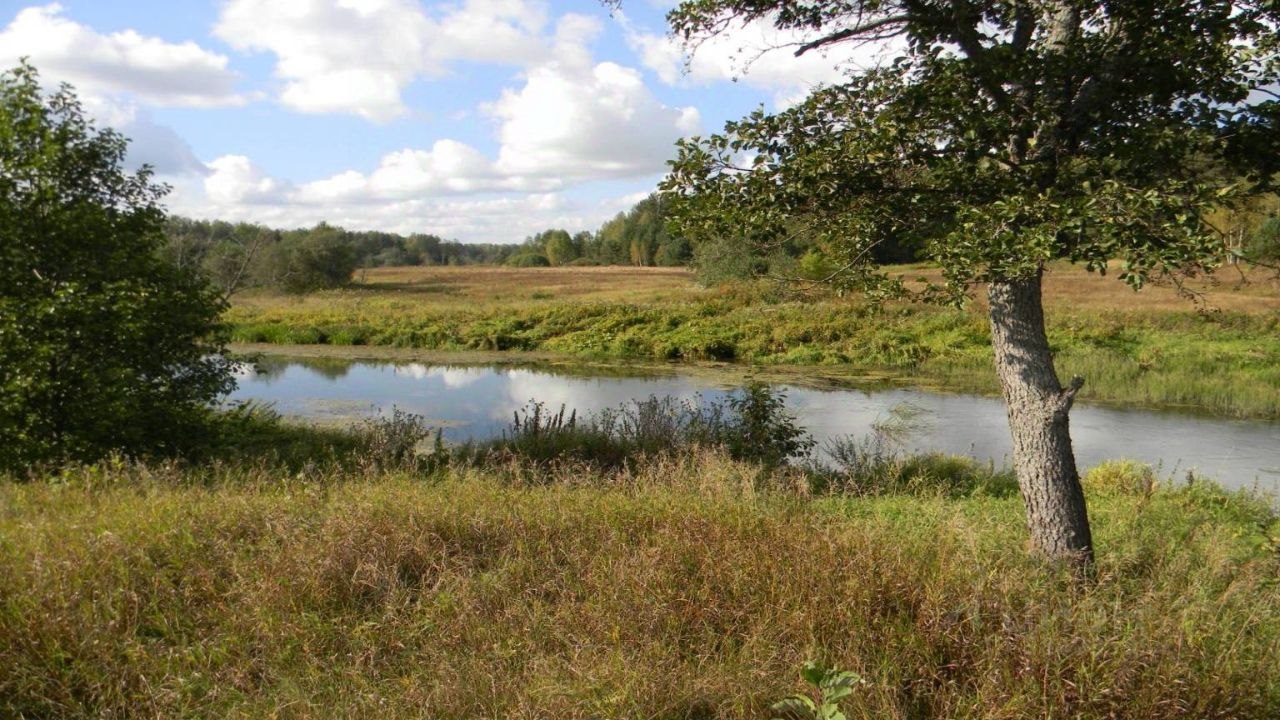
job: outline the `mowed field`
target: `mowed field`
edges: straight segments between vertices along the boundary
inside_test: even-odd
[[[540,352],[569,358],[692,362],[723,361],[776,366],[824,366],[823,372],[966,392],[995,392],[981,289],[966,309],[899,303],[873,307],[857,297],[818,292],[799,296],[764,283],[742,283],[712,288],[700,288],[687,270],[659,268],[572,268],[414,267],[361,270],[350,287],[302,296],[248,293],[236,298],[228,316],[235,342],[285,345],[376,346],[434,351]],[[1062,373],[1086,376],[1084,399],[1122,404],[1180,407],[1239,417],[1280,417],[1280,282],[1257,272],[1247,278],[1229,267],[1212,279],[1188,284],[1200,299],[1193,302],[1169,286],[1150,286],[1136,293],[1113,276],[1102,277],[1063,263],[1052,268],[1046,279],[1046,307],[1051,338]],[[933,268],[905,267],[898,270],[907,279],[938,276]]]

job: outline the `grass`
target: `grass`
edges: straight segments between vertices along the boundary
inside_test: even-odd
[[[47,473],[34,481],[0,486],[0,717],[765,718],[768,704],[802,688],[796,673],[807,658],[856,671],[868,680],[844,705],[850,718],[1272,718],[1280,714],[1280,530],[1265,503],[1205,485],[1123,491],[1117,482],[1089,498],[1101,558],[1096,582],[1084,588],[1027,558],[1020,502],[1008,494],[941,494],[907,484],[875,495],[814,494],[791,467],[771,470],[712,451],[692,451],[605,470],[575,461],[541,466],[535,477],[517,463],[443,466],[424,473],[363,463],[314,462],[297,469],[247,456],[192,466],[111,462]]]
[[[297,298],[253,294],[238,298],[229,313],[234,340],[244,343],[359,345],[450,351],[536,352],[576,358],[746,362],[778,366],[816,366],[962,392],[995,393],[988,332],[980,301],[965,311],[899,304],[876,310],[856,299],[821,295],[799,301],[751,285],[700,290],[683,270],[624,268],[522,269],[496,268],[393,268],[369,271],[359,286]],[[1260,276],[1244,287],[1198,285],[1215,311],[1203,312],[1167,288],[1151,287],[1136,295],[1120,282],[1059,265],[1048,276],[1046,291],[1050,338],[1062,373],[1086,376],[1083,399],[1132,405],[1185,407],[1230,417],[1280,418],[1280,289]],[[905,268],[907,277],[933,274],[928,268]]]

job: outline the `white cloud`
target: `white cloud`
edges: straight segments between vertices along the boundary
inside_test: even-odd
[[[677,138],[701,130],[697,108],[667,106],[651,93],[639,71],[611,62],[595,62],[590,47],[603,29],[600,20],[576,14],[563,15],[549,33],[542,5],[524,0],[469,0],[430,17],[411,0],[296,0],[289,2],[230,0],[224,7],[216,33],[243,49],[268,49],[277,55],[276,75],[282,80],[281,101],[298,110],[351,112],[373,120],[386,120],[406,111],[401,94],[408,83],[448,71],[449,60],[517,63],[524,69],[496,101],[481,106],[480,113],[495,122],[497,147],[488,153],[455,139],[438,139],[424,147],[408,147],[386,154],[370,169],[352,169],[312,181],[295,183],[272,175],[242,155],[226,155],[209,163],[204,181],[178,183],[170,202],[175,213],[258,222],[277,227],[309,226],[323,220],[352,228],[434,233],[471,241],[516,242],[548,227],[592,230],[631,202],[571,200],[561,192],[577,184],[601,179],[654,178],[663,171]],[[448,37],[432,34],[447,26]]]
[[[25,55],[37,66],[46,80],[65,81],[74,84],[81,96],[125,94],[151,105],[207,107],[237,105],[244,103],[244,98],[235,92],[236,75],[227,69],[228,58],[204,49],[192,42],[172,43],[158,38],[143,36],[132,30],[103,34],[65,18],[60,4],[53,3],[23,9],[0,33],[0,61],[9,66]]]
[[[547,49],[538,35],[546,19],[540,4],[523,0],[470,0],[449,9],[440,17],[429,16],[415,0],[232,0],[226,3],[213,33],[239,50],[272,52],[278,58],[274,74],[285,83],[280,92],[280,102],[297,111],[315,113],[345,112],[383,123],[406,113],[402,90],[417,78],[442,76],[453,60],[522,64],[543,56]]]
[[[384,155],[375,169],[367,173],[351,170],[291,188],[279,182],[269,188],[292,204],[321,206],[382,204],[448,195],[517,192],[549,193],[588,180],[649,176],[662,172],[676,139],[700,129],[700,118],[697,109],[667,107],[651,94],[638,71],[612,63],[593,63],[588,45],[601,29],[598,20],[568,14],[557,24],[554,59],[530,68],[521,87],[506,89],[499,100],[484,107],[484,112],[499,122],[497,155],[494,160],[470,145],[450,139],[437,140],[429,149],[406,148]],[[230,198],[263,184],[264,180],[246,162],[224,167],[209,183],[211,197]]]
[[[226,206],[280,203],[287,199],[288,184],[268,176],[247,157],[240,155],[227,155],[216,159],[208,165],[210,173],[202,182],[209,201]]]
[[[522,89],[504,91],[500,99],[486,106],[485,111],[502,122],[497,167],[504,174],[531,176],[554,176],[569,179],[637,176],[661,171],[677,139],[700,130],[701,116],[695,107],[676,108],[665,105],[652,94],[638,71],[608,61],[593,65],[585,46],[600,29],[597,22],[572,15],[564,17],[558,27],[555,60],[529,69]]]
[[[795,56],[795,49],[809,37],[801,31],[779,31],[766,19],[738,25],[702,42],[689,54],[675,38],[636,29],[623,16],[622,21],[628,43],[638,55],[642,63],[668,85],[703,85],[725,81],[740,81],[748,85],[773,92],[775,104],[784,107],[797,101],[818,85],[842,82],[850,70],[868,69],[892,59],[904,46],[898,40],[872,44],[845,43]]]
[[[560,178],[504,174],[486,157],[473,147],[451,139],[437,140],[429,150],[407,148],[384,155],[376,169],[367,175],[356,171],[348,171],[320,180],[305,183],[290,195],[290,200],[299,204],[370,203],[404,200],[416,197],[513,191],[545,192],[558,189],[565,184]]]
[[[377,198],[367,193],[368,179],[358,173],[344,174],[328,179],[335,191],[324,201],[310,183],[299,187],[270,176],[244,156],[224,156],[210,163],[210,175],[202,180],[174,178],[175,191],[167,198],[171,212],[189,217],[256,222],[277,228],[306,227],[324,221],[350,228],[406,233],[427,232],[471,242],[516,242],[550,227],[563,227],[571,230],[594,229],[618,212],[619,203],[578,201],[556,192],[493,192],[472,196],[421,195],[397,198]],[[358,191],[342,191],[342,181],[354,181]]]

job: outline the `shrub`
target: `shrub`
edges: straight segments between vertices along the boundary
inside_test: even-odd
[[[165,217],[161,202],[168,188],[153,183],[149,167],[130,174],[124,168],[128,140],[112,130],[96,130],[68,86],[45,96],[34,68],[25,64],[0,76],[0,469],[60,459],[90,460],[112,452],[132,454],[171,454],[201,443],[210,417],[209,403],[234,386],[230,361],[225,357],[219,317],[225,302],[204,280],[161,257]]]
[[[537,267],[548,267],[552,264],[544,255],[531,252],[521,252],[508,258],[506,262],[508,266],[520,268]]]
[[[733,240],[719,240],[700,243],[694,249],[692,262],[698,282],[705,286],[715,286],[729,281],[752,277],[763,270],[767,264],[753,250],[747,242]]]
[[[367,419],[355,433],[358,439],[361,463],[367,471],[375,472],[389,470],[421,470],[431,455],[435,455],[437,460],[443,459],[443,446],[440,431],[434,430],[435,442],[430,453],[424,452],[425,441],[433,435],[433,429],[427,425],[423,417],[394,407],[390,416],[379,416]]]
[[[1269,218],[1259,227],[1248,241],[1244,250],[1245,257],[1251,260],[1268,262],[1280,260],[1280,216]]]
[[[260,284],[282,289],[289,293],[301,294],[321,289],[340,287],[349,282],[357,264],[356,250],[344,239],[341,230],[322,224],[311,230],[287,234],[278,242],[268,248],[260,265],[256,270]]]

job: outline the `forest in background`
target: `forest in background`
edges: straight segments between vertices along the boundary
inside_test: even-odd
[[[500,265],[519,267],[590,266],[694,267],[703,285],[766,273],[822,277],[832,264],[830,250],[808,241],[799,233],[765,247],[736,237],[698,244],[668,233],[661,195],[655,193],[604,223],[598,230],[575,232],[555,227],[528,237],[521,243],[468,243],[428,233],[401,234],[388,232],[349,230],[324,222],[310,228],[282,230],[251,223],[171,217],[166,221],[165,255],[179,266],[199,270],[227,297],[248,286],[299,293],[345,285],[361,267]],[[1272,262],[1280,259],[1280,198],[1266,194],[1242,209],[1220,213],[1212,219],[1240,255],[1255,261]],[[919,245],[913,237],[891,238],[875,248],[876,261],[881,264],[915,262]]]

